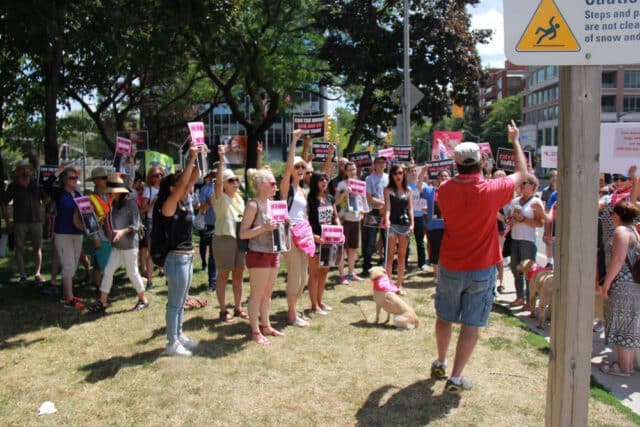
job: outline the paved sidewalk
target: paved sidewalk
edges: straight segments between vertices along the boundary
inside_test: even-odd
[[[593,332],[592,360],[592,375],[598,383],[602,384],[606,389],[619,399],[621,403],[633,410],[635,413],[640,414],[640,376],[639,367],[636,365],[636,372],[630,377],[619,377],[602,373],[599,369],[599,364],[604,357],[613,351],[604,344],[604,332],[599,333]],[[504,273],[504,281],[505,293],[498,295],[495,302],[508,308],[508,303],[515,299],[515,290],[513,276],[507,266]],[[520,307],[513,309],[513,313],[527,324],[531,330],[543,336],[549,341],[550,325],[547,323],[545,330],[541,330],[536,327],[537,319],[529,317],[530,312],[523,312]],[[545,258],[538,255],[538,262],[542,264],[546,263]]]

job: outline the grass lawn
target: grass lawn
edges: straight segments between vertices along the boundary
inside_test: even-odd
[[[248,322],[240,320],[233,324],[218,323],[218,305],[213,295],[206,295],[206,274],[197,262],[191,294],[209,299],[209,307],[185,313],[185,331],[201,343],[192,358],[168,358],[160,356],[165,344],[164,306],[167,298],[164,280],[154,280],[157,291],[149,295],[150,309],[134,313],[135,293],[120,269],[106,316],[63,308],[56,298],[42,295],[36,285],[17,285],[14,258],[0,258],[0,326],[0,425],[340,425],[537,426],[544,425],[548,348],[544,340],[524,329],[518,320],[500,308],[494,310],[464,373],[474,380],[474,388],[458,398],[442,394],[444,383],[429,379],[429,367],[435,355],[433,292],[432,276],[421,272],[411,272],[406,283],[407,297],[423,322],[418,329],[401,333],[390,327],[372,325],[375,313],[370,281],[348,286],[329,286],[325,301],[335,309],[328,316],[312,318],[312,328],[305,330],[285,326],[284,275],[279,276],[272,308],[274,326],[284,331],[287,337],[274,339],[268,349],[250,342]],[[637,425],[640,419],[595,385],[592,389],[589,417],[591,425]],[[46,400],[54,401],[59,413],[37,418],[37,407]],[[77,288],[79,296],[94,299],[92,288]],[[301,308],[309,308],[308,295],[303,294]]]

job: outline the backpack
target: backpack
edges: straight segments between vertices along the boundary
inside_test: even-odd
[[[154,265],[163,268],[171,246],[170,244],[170,240],[173,235],[175,221],[172,220],[170,230],[168,230],[164,227],[162,219],[163,217],[160,204],[156,203],[153,208],[152,227],[150,239],[150,254]]]

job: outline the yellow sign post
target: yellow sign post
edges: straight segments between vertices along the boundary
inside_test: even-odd
[[[516,47],[517,52],[576,52],[581,50],[580,44],[577,41],[570,27],[557,6],[554,0],[542,0],[529,22]]]

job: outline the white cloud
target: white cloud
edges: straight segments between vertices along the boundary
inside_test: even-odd
[[[504,23],[502,9],[502,0],[482,0],[478,7],[469,9],[472,16],[472,21],[471,25],[472,29],[489,29],[493,31],[490,43],[476,46],[482,59],[483,66],[500,67],[504,66],[505,55],[504,52]]]

